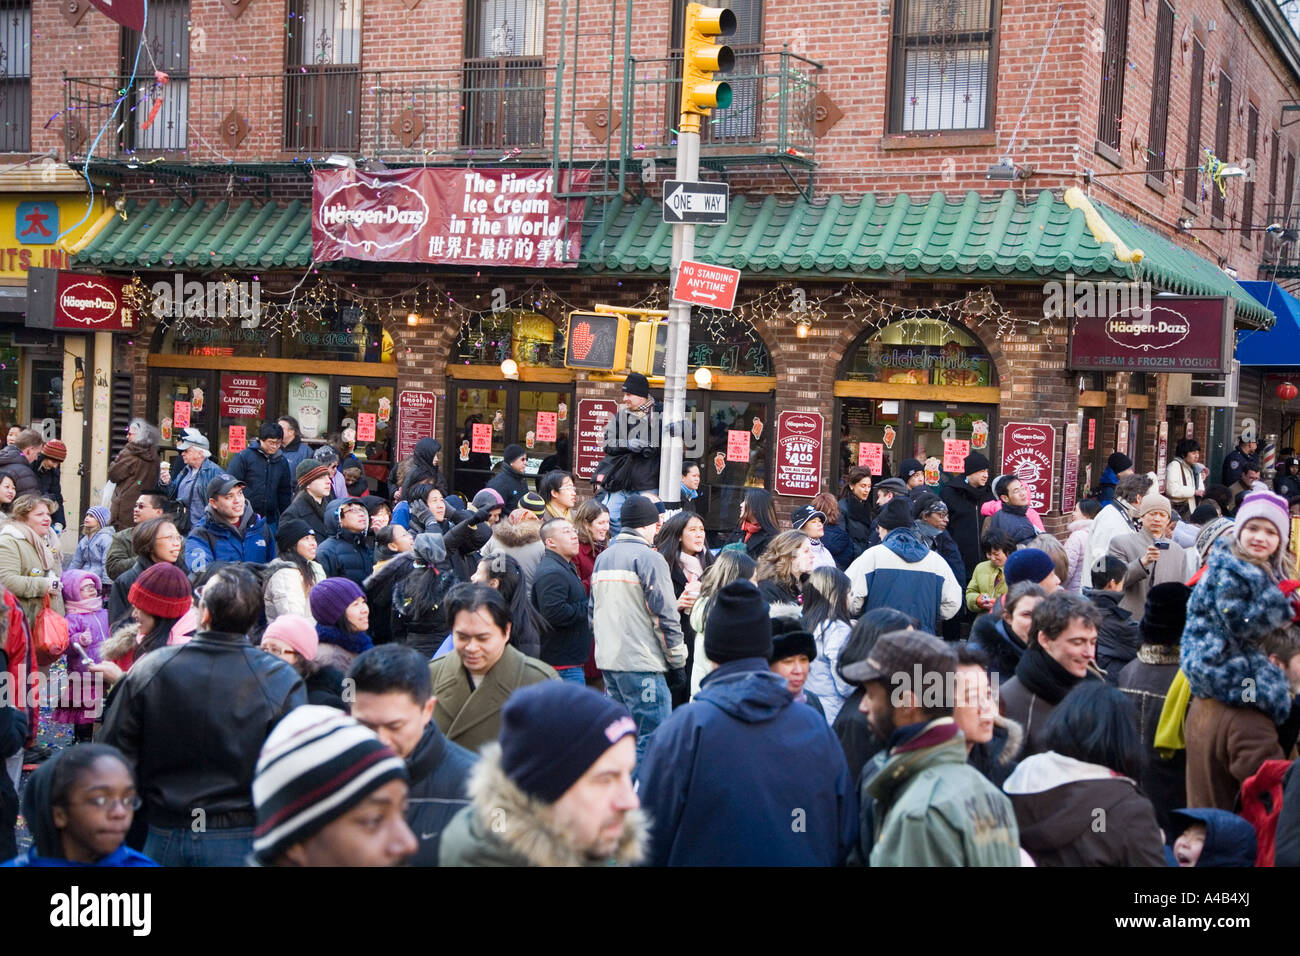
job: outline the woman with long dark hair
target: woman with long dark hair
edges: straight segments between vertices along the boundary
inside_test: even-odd
[[[873,517],[871,500],[873,479],[870,470],[860,467],[853,467],[847,472],[838,505],[845,530],[851,539],[855,557],[861,554],[869,545]]]
[[[817,653],[811,663],[806,689],[821,701],[828,724],[833,725],[843,703],[853,692],[853,685],[839,677],[837,669],[840,656],[850,634],[852,622],[848,612],[848,598],[852,586],[846,575],[837,569],[822,567],[811,571],[803,587],[802,617],[805,629],[813,635]]]
[[[701,581],[713,559],[707,547],[706,534],[702,519],[693,512],[680,511],[667,520],[656,535],[655,547],[668,564],[676,598],[683,635],[688,651],[686,670],[688,675],[692,672],[695,652],[695,632],[690,622],[691,611],[700,593]],[[689,681],[683,681],[681,686],[673,691],[673,707],[684,705],[690,698]]]
[[[541,636],[550,627],[538,613],[528,597],[527,581],[521,565],[510,555],[500,554],[481,560],[476,571],[471,579],[472,583],[484,584],[499,591],[507,606],[513,623],[509,643],[529,657],[538,658],[540,654]]]
[[[178,624],[193,607],[193,594],[189,580],[181,569],[173,564],[158,562],[143,570],[132,585],[126,598],[131,611],[130,617],[117,625],[102,646],[102,663],[88,665],[88,670],[103,675],[106,684],[113,685],[145,654],[171,643],[181,643],[188,638],[179,633]]]
[[[780,532],[774,497],[763,488],[748,488],[745,494],[740,513],[739,527],[729,538],[728,547],[743,547],[747,554],[757,561],[769,544]]]
[[[392,587],[390,621],[392,642],[412,647],[427,657],[431,657],[451,631],[444,606],[446,593],[459,581],[450,564],[442,536],[434,533],[425,533],[416,536],[412,552],[412,563],[408,573],[398,578]]]

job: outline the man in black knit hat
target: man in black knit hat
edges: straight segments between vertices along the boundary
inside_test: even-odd
[[[651,397],[648,379],[641,373],[633,372],[628,375],[622,387],[622,396],[618,412],[606,425],[604,435],[605,459],[597,469],[596,476],[606,496],[604,502],[610,513],[611,539],[621,531],[619,516],[624,498],[634,494],[658,494],[661,448],[660,432],[662,407]]]
[[[987,458],[978,452],[971,452],[964,461],[964,476],[960,478],[953,475],[940,491],[940,498],[949,508],[948,534],[956,541],[966,573],[966,580],[959,582],[964,588],[978,564],[983,560],[980,542],[980,507],[992,497],[988,487],[991,466]]]
[[[785,677],[771,672],[768,661],[773,645],[769,608],[751,582],[738,580],[721,589],[713,599],[705,625],[704,652],[715,668],[703,679],[699,693],[655,732],[638,774],[640,798],[653,823],[649,864],[687,866],[833,866],[842,863],[855,841],[858,827],[856,798],[843,751],[825,720],[814,708],[796,702]]]

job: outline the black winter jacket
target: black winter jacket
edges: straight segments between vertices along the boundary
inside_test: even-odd
[[[524,474],[513,469],[508,463],[502,462],[498,473],[488,483],[486,487],[493,489],[500,494],[504,501],[503,519],[509,516],[516,507],[519,499],[528,492],[529,488]]]
[[[978,489],[971,487],[965,479],[953,477],[940,491],[940,498],[949,508],[949,521],[947,532],[955,541],[960,553],[967,577],[963,584],[967,583],[976,566],[983,560],[980,544],[981,505],[992,497],[987,486]]]
[[[445,608],[445,595],[461,580],[448,568],[438,568],[432,606],[424,608],[420,614],[412,609],[412,588],[426,576],[426,569],[420,565],[398,579],[393,588],[390,614],[392,642],[412,647],[430,658],[451,631]]]
[[[588,598],[574,565],[548,548],[540,560],[532,581],[531,600],[542,617],[550,626],[549,632],[542,633],[540,659],[551,666],[583,666],[591,652],[593,638],[588,616]]]
[[[1106,675],[1106,681],[1112,686],[1117,686],[1120,673],[1127,664],[1134,659],[1142,640],[1138,624],[1129,611],[1118,606],[1125,593],[1091,589],[1084,589],[1084,596],[1101,612],[1102,618],[1096,648],[1096,664]]]
[[[1137,657],[1119,671],[1117,677],[1118,689],[1126,695],[1132,705],[1144,751],[1144,768],[1139,780],[1142,790],[1153,803],[1159,824],[1168,834],[1172,826],[1171,811],[1186,807],[1186,749],[1180,749],[1169,759],[1162,758],[1154,749],[1154,739],[1167,694],[1180,666],[1178,646],[1144,645],[1137,650]]]
[[[376,568],[363,585],[370,612],[370,632],[375,645],[393,642],[392,619],[393,594],[396,584],[413,570],[415,556],[413,552],[406,552],[392,557]]]
[[[870,517],[871,508],[869,503],[860,502],[847,496],[839,500],[838,505],[843,526],[851,541],[853,549],[853,558],[859,556],[870,546],[874,528],[874,524]]]
[[[28,494],[38,494],[40,490],[39,482],[32,467],[16,446],[7,445],[0,449],[0,476],[7,475],[13,479],[17,490],[16,497]]]
[[[335,535],[322,543],[318,548],[317,559],[329,577],[339,576],[348,577],[362,587],[373,568],[373,552],[365,534],[340,529]]]
[[[477,756],[458,744],[448,741],[435,722],[430,720],[414,750],[406,762],[410,780],[406,820],[419,842],[419,850],[407,863],[412,866],[438,866],[441,834],[456,813],[469,803],[466,788],[470,772],[477,762]]]
[[[603,449],[606,456],[621,460],[614,473],[605,481],[603,488],[607,491],[641,491],[658,489],[661,451],[660,436],[654,429],[663,410],[662,404],[655,402],[653,415],[632,412],[624,406],[620,406],[615,416],[605,424]]]
[[[989,675],[998,674],[1001,682],[1006,683],[1014,676],[1016,668],[1024,651],[1024,647],[1016,636],[1010,632],[1000,614],[984,613],[975,618],[971,629],[969,641],[972,646],[981,650],[990,660]]]
[[[845,700],[832,726],[844,752],[852,779],[859,780],[864,766],[883,749],[883,744],[870,728],[866,716],[859,710],[864,693],[863,688],[859,687]]]
[[[39,455],[33,470],[39,487],[39,493],[45,498],[55,501],[58,507],[52,515],[52,523],[66,528],[67,522],[64,507],[64,500],[61,488],[61,468],[57,465],[49,470],[41,467],[45,459],[43,455]]]
[[[308,491],[302,490],[295,495],[288,506],[280,514],[280,522],[296,519],[304,521],[314,532],[318,543],[322,543],[330,536],[325,522],[325,509],[330,500],[328,497],[318,504]]]
[[[13,859],[17,854],[15,830],[19,807],[19,798],[7,772],[0,772],[0,861]],[[21,752],[28,735],[27,715],[13,707],[0,706],[0,763],[12,756]]]
[[[188,829],[194,822],[193,808],[203,808],[207,830],[254,826],[251,787],[259,752],[271,730],[291,710],[308,702],[303,680],[287,662],[250,645],[244,634],[202,631],[186,644],[162,647],[138,659],[116,687],[98,741],[117,747],[136,768],[139,789],[150,825]]]
[[[278,522],[278,517],[292,502],[294,485],[286,462],[279,449],[269,457],[260,449],[260,442],[255,441],[231,459],[227,470],[229,474],[245,483],[245,494],[254,511],[271,522]]]

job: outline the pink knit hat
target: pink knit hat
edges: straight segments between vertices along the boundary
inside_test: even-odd
[[[282,642],[291,648],[306,660],[314,660],[317,652],[319,641],[314,622],[304,617],[291,614],[286,614],[278,617],[268,625],[263,635]]]
[[[1246,495],[1235,516],[1235,533],[1238,541],[1247,523],[1252,519],[1257,518],[1265,520],[1275,525],[1281,538],[1280,550],[1285,551],[1288,546],[1290,526],[1289,506],[1287,500],[1272,492],[1258,491]]]

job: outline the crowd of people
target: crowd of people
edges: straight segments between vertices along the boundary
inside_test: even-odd
[[[893,477],[850,468],[839,497],[826,491],[784,516],[767,490],[745,488],[732,533],[711,539],[698,503],[700,465],[684,464],[680,505],[658,500],[659,446],[645,425],[657,409],[644,376],[629,375],[589,496],[561,463],[530,480],[526,450],[508,445],[493,477],[472,497],[453,494],[440,470],[440,443],[425,437],[386,479],[367,474],[346,447],[306,445],[292,417],[264,423],[258,438],[221,468],[205,435],[184,428],[174,475],[149,422],[133,421],[106,502],[86,509],[72,557],[60,554],[59,444],[24,430],[0,454],[0,662],[14,687],[49,681],[38,705],[17,694],[0,707],[0,859],[17,866],[635,865],[1300,865],[1300,777],[1289,764],[1300,730],[1300,584],[1289,546],[1291,501],[1261,486],[1249,443],[1225,463],[1225,485],[1207,487],[1195,442],[1180,443],[1162,495],[1122,454],[1111,455],[1099,497],[1080,502],[1060,537],[1048,532],[1016,475],[996,475],[978,451],[938,489],[927,485],[920,461],[905,460]],[[41,720],[71,725],[74,744],[56,752],[36,742]],[[31,846],[17,845],[18,788]]]

